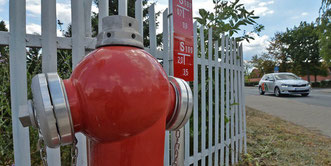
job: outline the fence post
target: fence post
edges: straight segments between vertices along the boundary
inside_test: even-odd
[[[57,54],[56,35],[57,37],[56,28],[57,28],[56,21],[56,1],[52,0],[45,0],[41,1],[41,22],[42,28],[41,26],[42,32],[42,72],[45,73],[53,72],[57,72]],[[47,161],[48,165],[55,166],[60,166],[61,164],[60,147],[55,149],[50,148],[46,147],[47,155]]]
[[[20,108],[27,104],[27,87],[26,64],[26,4],[26,0],[10,0],[9,5],[10,39],[9,43],[10,61],[10,86],[11,100],[12,122],[13,137],[14,155],[15,164],[20,166],[23,165],[31,165],[30,156],[29,128],[23,128],[18,118],[19,114]]]
[[[213,96],[212,83],[213,79],[212,72],[213,67],[212,64],[213,46],[212,33],[212,28],[209,28],[208,31],[208,166],[212,166],[212,150],[213,126],[212,128],[213,122],[213,106],[212,108],[213,102]]]
[[[91,21],[91,14],[92,0],[85,0],[84,3],[84,8],[85,14],[84,12],[85,28],[85,36],[87,37],[91,37],[92,32]]]
[[[127,16],[127,0],[119,0],[118,3],[119,7],[118,5],[118,12],[119,10],[118,14],[123,16]]]
[[[98,32],[101,32],[102,30],[102,18],[103,18],[109,15],[109,1],[107,0],[99,0],[99,5],[98,3],[99,10],[98,25]]]
[[[85,55],[85,46],[84,42],[85,37],[84,8],[84,4],[79,0],[71,0],[72,14],[72,60],[73,68],[77,67],[76,66]],[[78,140],[78,145],[77,143],[78,151],[77,165],[82,166],[88,165],[87,164],[87,156],[86,137],[81,133],[77,133],[76,136]],[[101,2],[100,0],[99,3]]]
[[[194,100],[194,105],[193,116],[194,122],[193,126],[194,130],[193,147],[193,155],[196,156],[198,155],[198,143],[199,135],[198,126],[199,124],[198,119],[199,121],[198,114],[199,107],[198,100],[198,71],[198,61],[197,63],[198,55],[198,49],[197,30],[197,22],[194,22],[193,30],[194,40],[194,80],[193,84],[194,90],[193,94]],[[194,166],[197,166],[198,164],[198,159],[196,158],[194,158]]]
[[[135,18],[137,19],[139,27],[139,31],[142,37],[143,37],[143,13],[142,0],[136,0],[135,5]]]
[[[205,43],[204,32],[204,28],[202,25],[200,28],[200,35],[201,53],[201,95],[201,120],[201,155],[202,159],[201,160],[201,165],[204,166],[205,166],[206,162],[205,152],[206,148],[206,86],[205,82],[206,78],[205,60],[206,62],[205,51]]]
[[[155,9],[155,4],[153,4],[149,7],[148,11],[149,19],[149,31],[150,47],[150,51],[149,49],[150,55],[151,53],[153,57],[157,57],[156,52],[157,43],[156,38],[156,26]]]

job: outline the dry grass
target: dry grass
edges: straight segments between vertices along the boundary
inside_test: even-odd
[[[301,165],[315,165],[319,166],[326,165],[331,165],[331,138],[321,135],[315,131],[308,130],[308,129],[283,120],[281,119],[247,107],[247,143],[248,155],[245,156],[245,160],[239,165]]]

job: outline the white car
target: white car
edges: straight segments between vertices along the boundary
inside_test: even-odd
[[[262,95],[266,93],[273,93],[278,97],[285,94],[289,95],[294,94],[300,94],[303,96],[308,96],[311,91],[311,87],[308,81],[303,80],[299,77],[292,73],[271,73],[269,74],[265,74],[260,81],[258,87],[260,95]]]

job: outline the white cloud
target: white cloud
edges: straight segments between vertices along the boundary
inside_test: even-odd
[[[264,6],[258,6],[260,7],[256,7],[252,10],[254,10],[254,14],[258,16],[265,16],[269,14],[273,14],[274,12],[274,11],[269,9],[268,7]]]
[[[262,7],[263,6],[269,5],[274,3],[274,1],[270,1],[266,2],[261,2],[257,5],[260,6]]]
[[[158,30],[157,28],[157,33],[162,33],[163,31],[163,14],[164,10],[169,6],[166,4],[156,3],[155,6],[155,11],[156,13],[160,11],[161,11],[161,15],[157,18],[157,20],[159,23]]]
[[[197,17],[200,16],[199,13],[199,9],[204,9],[208,11],[213,11],[214,5],[212,1],[210,0],[199,0],[201,1],[197,1],[193,3],[193,17]]]
[[[7,3],[9,1],[7,0],[0,0],[0,5],[3,5]]]
[[[257,0],[241,0],[243,1],[239,1],[239,3],[242,3],[246,5],[255,4],[259,1]]]
[[[309,15],[309,13],[305,12],[300,13],[302,14],[298,14],[291,17],[291,19],[295,19],[294,20],[298,19],[302,19],[304,17]]]
[[[39,0],[26,0],[26,9],[28,13],[29,16],[40,17],[41,9],[41,1]]]
[[[91,12],[93,12],[98,13],[99,11],[97,6],[95,5],[97,4],[92,3]]]
[[[58,29],[57,30],[57,36],[62,37],[63,37],[63,33]]]
[[[69,3],[57,3],[56,8],[57,6],[57,19],[64,23],[65,24],[67,24],[71,23],[71,4]]]
[[[27,34],[32,34],[36,33],[41,34],[41,26],[40,25],[31,23],[32,24],[27,24],[26,26],[26,30]]]
[[[0,11],[2,11],[4,6],[9,0],[0,0]]]
[[[270,9],[269,5],[273,4],[274,2],[273,0],[269,1],[266,1],[254,0],[254,2],[248,3],[250,4],[244,3],[248,8],[249,10],[253,10],[255,11],[254,14],[258,16],[265,16],[271,14],[272,14],[275,12],[271,9]]]
[[[300,14],[302,15],[300,16],[306,16],[310,13],[304,12]]]
[[[265,35],[261,36],[259,36],[255,33],[250,34],[256,39],[254,40],[250,40],[249,44],[247,41],[244,41],[243,43],[243,47],[246,57],[243,58],[250,60],[253,55],[258,54],[259,54],[266,51],[266,47],[269,45],[269,36]]]

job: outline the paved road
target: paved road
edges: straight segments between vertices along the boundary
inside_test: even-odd
[[[276,97],[273,95],[264,95],[262,96],[258,94],[257,88],[249,87],[245,87],[246,103],[247,106],[267,113],[272,115],[277,116],[283,119],[305,127],[310,129],[319,131],[323,134],[331,137],[331,90],[319,89],[314,89],[311,94],[307,97],[296,96]]]
[[[282,98],[289,99],[287,100],[292,100],[304,103],[311,105],[321,106],[328,107],[331,109],[331,89],[316,89],[314,88],[310,94],[310,95],[306,97],[302,97],[301,95],[283,96]],[[245,94],[248,95],[252,95],[259,96],[257,87],[245,87]],[[277,98],[272,94],[266,94],[266,96]],[[331,121],[331,118],[330,119]]]

